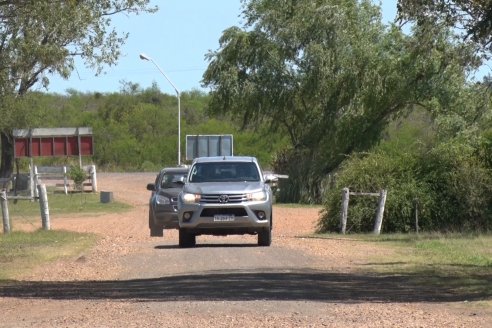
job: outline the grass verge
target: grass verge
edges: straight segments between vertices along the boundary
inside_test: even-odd
[[[128,210],[132,207],[130,205],[114,201],[109,203],[101,203],[100,201],[99,194],[93,193],[75,193],[67,195],[58,193],[48,195],[48,202],[50,215],[67,214],[88,214],[113,212],[123,212]],[[40,219],[40,206],[38,201],[33,202],[24,200],[15,202],[10,200],[8,205],[9,209],[9,213],[12,218],[20,217],[24,218],[28,217],[32,217],[36,219]]]
[[[431,288],[444,288],[453,293],[472,296],[477,299],[485,299],[492,306],[492,235],[466,234],[449,234],[432,233],[428,234],[393,234],[376,236],[372,235],[340,235],[326,234],[318,235],[323,238],[339,238],[374,243],[390,251],[390,255],[382,257],[368,256],[368,263],[363,269],[369,269],[379,274],[409,277],[414,283]]]
[[[429,234],[425,235],[414,235],[406,236],[402,235],[391,238],[382,237],[381,241],[390,243],[397,246],[405,246],[410,247],[410,254],[403,252],[412,258],[416,265],[427,265],[450,266],[462,267],[466,268],[471,266],[477,268],[492,269],[492,235],[451,234]]]
[[[428,270],[433,268],[437,271],[445,271],[454,273],[467,272],[471,267],[474,270],[486,273],[492,273],[492,235],[468,234],[449,234],[432,233],[428,234],[390,234],[377,236],[368,234],[347,235],[321,234],[316,236],[323,238],[334,238],[354,240],[375,243],[385,247],[389,247],[395,251],[391,259],[391,263],[397,263],[408,272],[408,270],[420,270],[425,267]],[[385,264],[385,259],[381,259],[381,264]]]
[[[49,231],[39,230],[31,233],[23,232],[15,232],[5,235],[0,235],[0,282],[7,280],[12,279],[19,274],[32,270],[35,266],[61,258],[75,256],[83,252],[92,246],[98,238],[93,234],[79,233],[64,231]]]
[[[435,233],[431,234],[398,234],[374,236],[361,236],[363,240],[371,241],[394,248],[395,252],[393,260],[399,263],[402,269],[413,271],[432,271],[466,275],[472,270],[475,273],[492,273],[492,235],[456,234],[444,234]]]
[[[40,230],[33,232],[21,232],[15,230],[15,222],[31,223],[40,220],[40,209],[39,202],[33,202],[25,200],[15,202],[10,200],[8,204],[12,233],[5,235],[0,233],[0,282],[14,278],[18,275],[34,268],[35,266],[61,258],[75,256],[90,248],[97,239],[97,235],[56,230],[46,231]],[[48,198],[50,216],[71,214],[84,215],[89,215],[127,211],[131,206],[120,202],[100,203],[99,194],[89,193],[57,194],[49,193]]]

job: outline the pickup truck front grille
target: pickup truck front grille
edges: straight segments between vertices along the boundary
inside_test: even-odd
[[[201,201],[202,203],[213,204],[222,204],[239,203],[243,202],[247,200],[246,194],[202,194],[201,197]]]

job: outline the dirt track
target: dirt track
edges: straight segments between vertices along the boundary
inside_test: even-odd
[[[453,289],[439,288],[424,291],[410,276],[376,275],[369,270],[375,259],[384,255],[391,263],[391,252],[379,249],[370,244],[347,240],[306,238],[302,237],[313,231],[319,209],[274,207],[274,241],[271,247],[257,247],[255,236],[197,237],[197,248],[187,249],[177,248],[177,231],[167,231],[164,238],[148,238],[147,217],[147,204],[149,193],[145,188],[147,182],[153,181],[154,174],[99,174],[100,190],[113,191],[116,199],[132,204],[135,208],[127,213],[114,215],[110,214],[92,217],[60,217],[52,213],[52,228],[94,232],[104,236],[96,247],[88,253],[41,268],[23,277],[10,286],[0,288],[1,327],[300,327],[492,327],[491,309],[476,302],[475,296],[460,293]]]

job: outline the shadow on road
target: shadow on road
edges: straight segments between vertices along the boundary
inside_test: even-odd
[[[263,270],[252,272],[239,271],[225,272],[208,272],[200,274],[173,276],[149,279],[141,279],[114,281],[76,281],[64,282],[14,281],[0,282],[0,297],[60,299],[131,299],[139,301],[196,301],[215,300],[220,301],[283,300],[356,303],[357,302],[451,302],[490,299],[492,295],[492,290],[484,288],[477,278],[476,286],[467,285],[465,291],[459,283],[460,279],[451,277],[439,277],[440,284],[427,284],[425,276],[387,275],[340,273],[312,270],[290,271],[286,269],[273,271]],[[491,277],[481,277],[482,281]],[[436,275],[431,277],[435,281]]]

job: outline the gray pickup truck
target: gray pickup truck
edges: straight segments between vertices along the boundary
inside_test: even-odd
[[[247,234],[258,235],[258,246],[270,246],[272,237],[272,192],[269,184],[270,180],[264,178],[260,167],[256,158],[252,157],[228,156],[224,157],[203,157],[195,159],[191,165],[185,184],[178,198],[179,243],[180,247],[191,247],[196,245],[196,235],[218,235]]]
[[[163,236],[164,229],[175,229],[179,228],[177,212],[177,203],[178,195],[181,191],[184,183],[185,178],[188,172],[188,168],[184,167],[177,167],[173,168],[163,168],[156,177],[155,183],[149,183],[146,189],[152,192],[149,201],[149,221],[150,237],[158,237]]]

